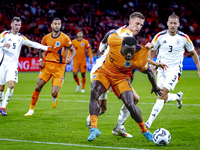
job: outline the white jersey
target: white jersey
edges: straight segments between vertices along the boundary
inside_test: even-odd
[[[107,55],[109,51],[109,44],[105,50],[104,49],[104,54],[99,58],[96,60],[96,63],[93,67],[90,74],[91,79],[92,81],[92,75],[98,68],[102,66],[103,62],[104,62]],[[116,31],[119,37],[123,39],[124,37],[133,36],[133,32],[125,25],[126,26],[123,26],[117,29]]]
[[[12,31],[5,31],[0,34],[0,45],[1,51],[0,53],[3,53],[4,57],[3,55],[0,61],[2,66],[3,65],[18,65],[18,60],[22,45],[24,45],[32,47],[39,49],[46,50],[48,49],[48,47],[40,44],[36,42],[33,42],[29,40],[25,37],[22,34],[18,33],[15,35],[10,32]],[[2,46],[6,43],[8,43],[10,44],[10,48],[8,49],[5,47]]]
[[[182,64],[184,56],[185,48],[189,52],[195,49],[192,42],[188,36],[182,32],[180,31],[178,31],[176,35],[172,36],[168,33],[168,30],[164,30],[155,35],[155,36],[152,41],[154,48],[151,49],[154,50],[158,50],[157,61],[158,62],[164,63],[168,65],[170,69],[170,67],[179,66],[182,68]]]

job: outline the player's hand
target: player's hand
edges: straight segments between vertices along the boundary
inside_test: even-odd
[[[168,66],[166,64],[162,63],[155,62],[155,66],[157,67],[161,67],[163,70],[163,71],[167,70]]]
[[[39,68],[42,69],[44,68],[44,63],[45,62],[41,61],[39,63]]]
[[[46,50],[52,50],[52,46],[46,46],[49,48]]]
[[[153,72],[154,74],[156,71],[156,70],[154,66],[152,65],[151,64],[150,68]]]
[[[10,45],[9,43],[6,43],[2,46],[5,47],[8,49],[9,49]]]
[[[150,49],[154,47],[155,46],[151,43],[149,42],[144,46],[148,48],[146,49]]]
[[[99,49],[100,52],[102,52],[107,48],[107,44],[102,44],[104,43],[100,42]]]
[[[154,92],[158,97],[158,95],[161,96],[162,94],[161,90],[162,91],[164,90],[160,89],[158,86],[153,88],[152,87],[151,94]]]
[[[71,64],[71,60],[67,59],[66,62],[67,65],[70,65]]]
[[[90,60],[90,64],[94,63],[92,62],[94,61]]]

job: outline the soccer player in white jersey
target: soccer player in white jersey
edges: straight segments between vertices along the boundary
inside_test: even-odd
[[[18,60],[22,45],[24,45],[44,50],[51,49],[51,47],[45,46],[35,42],[33,42],[29,40],[21,34],[20,35],[19,31],[21,27],[21,19],[18,17],[13,17],[11,24],[11,30],[9,31],[5,31],[0,34],[0,54],[1,52],[3,57],[2,57],[0,61],[0,112],[3,116],[7,116],[6,109],[6,107],[13,93],[15,83],[18,83]],[[8,82],[8,87],[4,97],[4,91],[6,82],[7,84]]]
[[[119,37],[123,38],[129,36],[133,36],[137,34],[141,29],[144,23],[145,17],[139,12],[135,12],[130,15],[129,25],[127,27],[126,25],[116,30]],[[116,127],[113,129],[112,133],[115,135],[124,137],[128,138],[132,138],[133,136],[125,131],[124,123],[130,113],[129,112],[125,105],[123,105],[120,111]],[[96,63],[93,67],[90,74],[90,78],[92,79],[92,75],[98,68],[102,66],[102,64],[105,60],[107,54],[109,50],[109,45],[108,47],[105,43],[108,41],[103,41],[102,39],[102,41],[99,48],[100,52],[104,52],[102,56],[98,59],[97,59]],[[100,110],[99,115],[104,114],[107,108],[107,92],[104,92],[99,98],[99,102]],[[153,61],[149,60],[151,62],[147,62],[153,65],[157,65],[159,67],[163,67],[161,68],[166,69],[166,65],[165,64],[157,63]],[[138,95],[132,87],[133,91],[135,104],[137,104],[139,100],[139,96]],[[89,115],[86,120],[86,123],[90,129],[90,115]],[[109,89],[112,91],[112,88]]]
[[[177,107],[180,109],[182,107],[182,103],[181,99],[183,95],[182,91],[177,93],[178,94],[169,93],[170,91],[174,89],[179,80],[180,76],[182,72],[182,64],[184,56],[185,48],[187,49],[187,50],[191,55],[195,63],[198,70],[198,74],[200,78],[200,67],[199,58],[196,51],[195,50],[192,42],[188,36],[182,32],[177,29],[180,25],[179,21],[179,17],[176,15],[169,15],[167,23],[168,29],[160,32],[156,34],[152,41],[154,48],[151,48],[153,49],[149,51],[149,58],[153,60],[154,54],[155,51],[158,50],[157,60],[155,61],[160,62],[167,64],[169,68],[168,68],[166,72],[159,68],[157,70],[157,84],[163,91],[162,90],[163,95],[157,97],[157,100],[153,107],[152,111],[149,118],[146,123],[146,127],[149,128],[162,109],[165,102],[175,101],[176,99],[177,103]],[[155,70],[154,66],[151,66],[152,71],[153,69]]]

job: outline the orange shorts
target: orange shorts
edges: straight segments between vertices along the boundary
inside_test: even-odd
[[[42,79],[46,82],[48,82],[52,76],[52,85],[56,85],[57,86],[62,87],[65,71],[65,68],[66,64],[63,64],[51,62],[45,62],[44,67],[41,71],[40,75],[37,77]]]
[[[113,91],[118,98],[119,98],[122,93],[126,91],[132,91],[131,80],[130,76],[125,76],[123,77],[121,76],[117,78],[109,75],[103,72],[99,72],[97,69],[97,71],[93,73],[92,81],[97,80],[101,82],[105,87],[108,90],[111,85],[113,90]]]
[[[79,68],[81,73],[87,72],[87,69],[86,62],[82,62],[84,63],[73,63],[73,72],[79,72]]]

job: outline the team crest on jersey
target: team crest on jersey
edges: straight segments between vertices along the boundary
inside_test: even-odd
[[[132,65],[130,61],[126,61],[124,64],[125,67],[130,67]]]
[[[95,75],[92,77],[93,79],[97,77],[97,75]]]
[[[60,42],[58,41],[56,41],[55,46],[58,47],[60,46]]]
[[[81,44],[82,47],[85,45],[83,41]]]
[[[181,42],[180,39],[176,39],[176,44],[179,45],[180,45]]]

